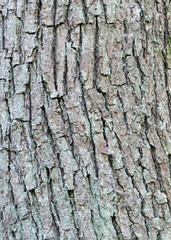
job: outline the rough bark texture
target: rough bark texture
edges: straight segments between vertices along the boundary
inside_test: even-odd
[[[171,113],[171,88],[169,58],[169,33],[171,25],[171,5],[169,0],[38,0],[0,0],[0,143],[0,239],[57,240],[137,240],[171,240],[171,139],[170,135]]]

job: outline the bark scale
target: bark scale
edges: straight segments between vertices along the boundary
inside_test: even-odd
[[[171,111],[171,88],[169,58],[168,53],[171,22],[171,5],[169,0],[129,0],[38,0],[0,0],[0,148],[0,235],[2,240],[9,239],[75,240],[79,239],[102,240],[171,240],[171,187],[171,139],[170,135]]]

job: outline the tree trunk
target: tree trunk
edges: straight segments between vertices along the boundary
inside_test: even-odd
[[[0,231],[1,239],[20,240],[78,240],[171,240],[171,235],[171,131],[171,93],[169,44],[171,44],[169,36],[171,25],[171,5],[169,0],[43,0],[0,0],[0,144]]]

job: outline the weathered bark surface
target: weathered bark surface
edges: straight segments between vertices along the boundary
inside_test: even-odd
[[[0,0],[0,150],[0,239],[18,239],[75,240],[79,239],[100,240],[135,240],[171,240],[171,234],[171,180],[171,138],[170,134],[171,114],[171,87],[168,50],[169,44],[169,33],[171,25],[171,5],[168,0],[48,0]]]

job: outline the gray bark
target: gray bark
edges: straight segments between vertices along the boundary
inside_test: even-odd
[[[171,5],[169,0],[57,0],[0,0],[0,190],[0,239],[49,240],[138,240],[171,240],[171,139],[170,135],[171,111],[170,51]]]

